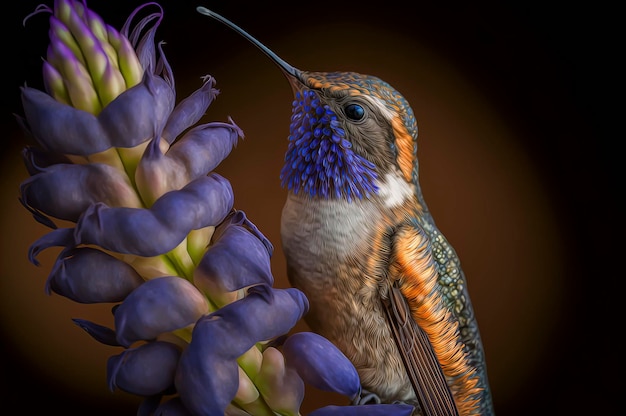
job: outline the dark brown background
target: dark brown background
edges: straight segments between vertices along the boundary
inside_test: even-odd
[[[523,4],[506,7],[490,1],[447,3],[443,7],[417,2],[385,2],[367,7],[365,2],[300,2],[281,6],[263,2],[194,2],[161,0],[166,14],[156,39],[166,41],[165,50],[175,74],[179,99],[201,86],[201,75],[213,74],[222,93],[202,121],[223,121],[231,115],[247,136],[217,170],[232,181],[237,203],[276,246],[272,265],[277,287],[287,286],[279,237],[280,212],[285,195],[278,178],[286,143],[291,105],[291,90],[281,73],[262,53],[220,24],[195,12],[196,5],[211,7],[242,26],[293,65],[308,70],[350,70],[378,75],[401,91],[413,106],[420,128],[419,155],[423,192],[438,225],[455,247],[462,261],[483,338],[497,415],[615,413],[618,393],[623,391],[621,351],[617,340],[623,325],[611,306],[623,304],[623,292],[616,283],[624,278],[621,209],[618,204],[621,158],[617,147],[624,133],[612,130],[617,84],[612,75],[622,49],[613,49],[616,28],[612,23],[615,10]],[[17,202],[19,184],[26,176],[19,151],[26,142],[10,113],[20,113],[19,85],[41,86],[40,70],[47,43],[47,16],[35,16],[22,28],[21,21],[39,2],[25,0],[3,15],[3,126],[1,184],[0,330],[2,337],[2,405],[16,405],[24,414],[39,409],[70,415],[132,415],[136,412],[137,398],[106,389],[105,359],[119,350],[98,344],[69,321],[75,316],[106,324],[110,319],[110,305],[79,305],[59,296],[43,294],[45,279],[57,252],[53,248],[42,255],[39,269],[27,262],[28,245],[45,232]],[[91,1],[88,5],[119,29],[138,2]],[[309,390],[302,414],[326,403],[345,403],[344,398]]]

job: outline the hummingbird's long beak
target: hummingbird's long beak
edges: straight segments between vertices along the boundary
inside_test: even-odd
[[[195,9],[200,13],[213,18],[219,21],[245,38],[260,49],[264,53],[274,62],[275,62],[286,76],[291,85],[295,89],[303,84],[302,76],[302,72],[289,64],[277,55],[267,47],[247,32],[226,18],[204,7],[200,6]]]

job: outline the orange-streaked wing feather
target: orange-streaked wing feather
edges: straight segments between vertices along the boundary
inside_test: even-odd
[[[397,335],[398,345],[406,367],[425,415],[474,415],[478,407],[476,370],[470,365],[459,333],[458,324],[453,315],[446,306],[438,282],[438,274],[427,235],[416,223],[399,226],[392,237],[392,261],[390,267],[390,290],[389,299],[384,302],[388,304],[389,316],[393,332]]]

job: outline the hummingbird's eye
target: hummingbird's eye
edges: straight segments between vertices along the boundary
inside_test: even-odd
[[[364,108],[360,105],[359,104],[351,103],[352,104],[348,104],[344,107],[344,111],[349,120],[355,121],[359,121],[362,120],[365,116],[365,112]]]

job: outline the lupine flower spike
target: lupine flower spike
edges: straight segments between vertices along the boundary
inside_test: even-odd
[[[287,336],[284,345],[273,341],[285,336],[308,310],[308,300],[297,288],[275,289],[269,263],[274,247],[242,211],[235,209],[233,191],[228,180],[213,171],[244,135],[232,120],[196,125],[218,94],[213,77],[206,75],[197,91],[177,101],[173,74],[160,43],[155,45],[155,34],[164,14],[158,3],[147,3],[134,10],[119,32],[79,0],[55,0],[52,8],[41,4],[33,14],[49,13],[50,42],[42,69],[45,91],[24,86],[21,91],[24,116],[19,121],[36,144],[23,149],[23,158],[30,176],[20,186],[20,202],[49,230],[30,246],[29,259],[38,266],[37,254],[50,247],[62,247],[45,284],[45,290],[81,303],[113,303],[113,328],[77,317],[73,321],[97,341],[123,350],[107,360],[108,387],[144,397],[138,415],[299,415],[306,384],[354,399],[360,392],[360,382],[352,364],[327,340],[310,332]],[[314,415],[353,414],[411,414],[405,405],[331,406],[314,411]],[[73,225],[58,229],[59,219]],[[139,18],[149,7],[153,11]]]

